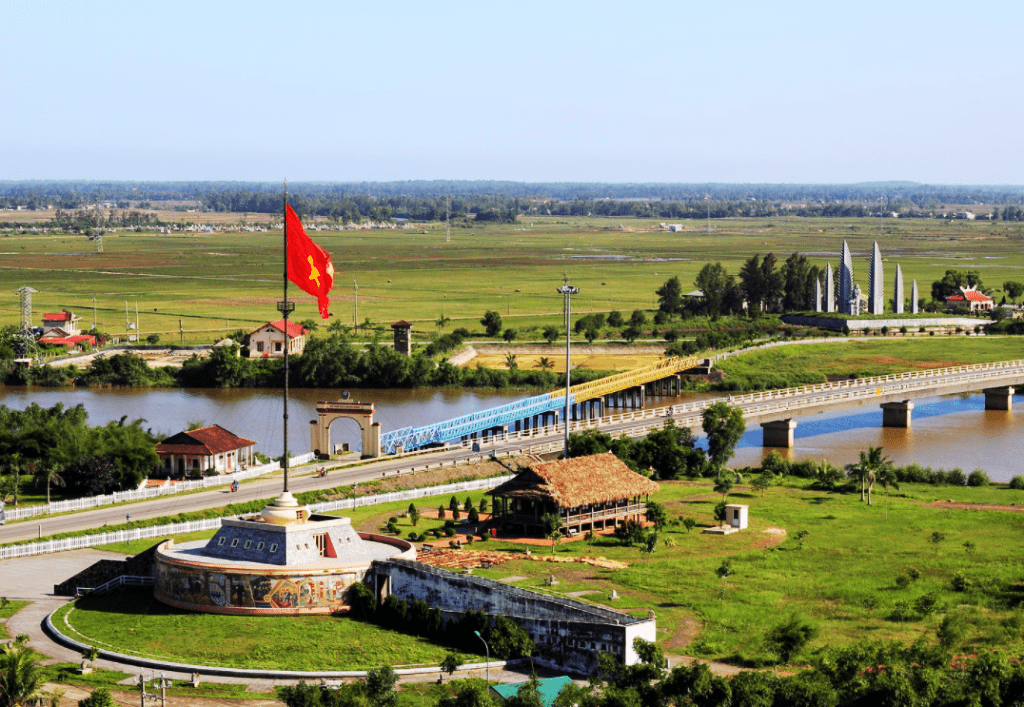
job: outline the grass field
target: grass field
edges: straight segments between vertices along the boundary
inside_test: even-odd
[[[445,244],[443,223],[417,224],[415,228],[317,232],[313,237],[332,254],[337,274],[331,309],[340,322],[352,324],[356,302],[352,279],[358,282],[358,317],[387,325],[402,318],[413,322],[419,338],[438,333],[433,321],[443,315],[452,319],[444,331],[462,326],[479,333],[479,318],[489,309],[498,311],[523,339],[539,340],[542,326],[561,323],[562,299],[554,292],[566,273],[582,291],[573,300],[574,313],[655,308],[655,291],[671,276],[679,276],[686,291],[705,262],[721,260],[732,274],[750,254],[774,252],[781,263],[792,251],[804,252],[814,264],[836,263],[843,239],[850,241],[857,281],[866,283],[867,254],[877,238],[886,262],[887,280],[899,262],[908,288],[915,278],[924,296],[948,268],[979,269],[987,286],[1000,287],[1005,280],[1024,280],[1024,235],[1019,224],[922,220],[887,221],[881,233],[876,219],[741,219],[716,221],[711,235],[696,227],[678,234],[656,230],[657,224],[646,220],[534,217],[515,224],[482,224],[453,229],[451,242]],[[84,236],[7,235],[0,249],[0,326],[20,321],[16,289],[28,284],[39,291],[32,298],[36,324],[41,313],[67,307],[81,316],[86,328],[93,323],[94,297],[97,327],[108,333],[124,333],[126,318],[134,322],[137,303],[141,333],[160,333],[164,341],[176,342],[180,319],[189,343],[208,343],[228,331],[253,328],[273,317],[281,291],[281,233],[156,234],[121,232],[104,236],[104,253],[98,254]],[[298,306],[295,319],[316,318],[316,302],[293,288]],[[202,214],[178,214],[181,219],[197,220]],[[238,222],[241,214],[217,216]]]
[[[497,579],[518,575],[516,585],[553,593],[591,591],[580,600],[605,604],[613,589],[622,597],[613,606],[640,615],[656,611],[660,642],[670,653],[703,655],[745,665],[764,665],[773,659],[762,643],[765,632],[791,612],[812,620],[821,632],[799,659],[804,662],[821,649],[868,640],[935,641],[937,628],[946,614],[962,616],[967,629],[961,652],[995,647],[1024,651],[1024,587],[1021,583],[1018,535],[1024,527],[1024,514],[1009,511],[1024,504],[1024,492],[1001,487],[961,488],[909,484],[890,492],[887,516],[883,491],[877,488],[872,506],[862,503],[856,493],[826,493],[809,489],[807,480],[789,479],[785,485],[770,489],[763,499],[741,484],[728,500],[750,505],[750,529],[724,538],[688,531],[679,523],[662,530],[658,549],[650,559],[610,538],[564,543],[554,549],[559,555],[599,555],[631,564],[628,570],[605,570],[577,564],[553,564],[519,559],[476,574]],[[301,668],[320,665],[327,654],[333,667],[373,665],[384,659],[402,664],[437,661],[444,653],[413,638],[371,628],[346,618],[268,619],[189,614],[139,600],[127,610],[117,600],[72,613],[72,624],[91,640],[180,659],[191,657],[229,662],[246,658],[252,665]],[[671,519],[692,518],[701,526],[712,525],[713,506],[722,498],[712,492],[710,482],[664,482],[656,499],[665,505]],[[402,514],[408,502],[357,509],[351,515],[357,529],[378,531],[388,516]],[[937,499],[1002,505],[1006,510],[967,510],[929,505]],[[288,651],[252,654],[266,630],[288,643]],[[166,640],[164,631],[204,638],[186,647]],[[479,547],[518,554],[521,546],[490,540]],[[228,634],[236,648],[214,651],[199,645],[219,642]],[[448,496],[417,501],[420,510],[448,504]],[[734,573],[721,580],[715,570],[728,558]],[[318,637],[307,648],[289,636]],[[552,573],[560,581],[556,591],[544,583]],[[413,529],[405,517],[398,522],[403,534]],[[421,519],[417,532],[439,524]],[[940,543],[932,542],[935,531],[945,534]],[[295,632],[295,621],[311,622]],[[480,493],[467,494],[478,504]],[[361,651],[347,650],[354,642]]]

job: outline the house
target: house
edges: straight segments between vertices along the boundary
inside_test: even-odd
[[[283,357],[285,337],[284,319],[268,323],[249,334],[249,358]],[[304,350],[307,332],[304,327],[293,322],[288,322],[289,354],[301,354]]]
[[[952,310],[960,308],[965,308],[972,312],[990,310],[994,307],[994,303],[993,299],[976,290],[976,286],[972,286],[967,288],[960,287],[960,293],[955,294],[945,298],[946,308]]]
[[[571,677],[564,676],[549,678],[538,679],[538,693],[542,707],[552,707],[556,698],[565,687],[574,683]],[[492,697],[497,697],[500,704],[504,704],[508,700],[517,695],[519,689],[530,682],[520,682],[518,683],[492,685],[490,689]]]
[[[188,473],[200,473],[211,470],[221,474],[233,472],[247,467],[253,463],[255,441],[239,437],[218,425],[214,425],[198,429],[179,432],[156,445],[156,451],[160,459],[160,465],[158,471],[170,477],[182,478]]]
[[[646,500],[660,488],[658,484],[632,470],[611,453],[601,454],[534,464],[489,492],[494,499],[492,521],[500,528],[521,529],[524,535],[544,535],[542,516],[555,512],[561,517],[563,532],[571,536],[592,530],[597,531],[613,527],[628,520],[642,521],[646,513]]]
[[[62,345],[66,346],[69,352],[74,350],[85,351],[95,347],[97,342],[95,337],[91,335],[76,335],[64,336],[62,331],[58,329],[51,329],[48,333],[44,333],[38,340],[38,344]]]
[[[74,336],[80,334],[80,329],[79,325],[80,317],[65,309],[58,313],[47,313],[43,315],[43,336],[52,331],[61,331],[57,336]]]

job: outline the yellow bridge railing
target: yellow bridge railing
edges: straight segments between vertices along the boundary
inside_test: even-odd
[[[577,403],[597,398],[619,391],[645,384],[697,366],[703,360],[697,357],[682,358],[676,357],[670,357],[651,365],[571,387],[570,391],[573,401]],[[564,390],[550,392],[551,398],[564,396]]]

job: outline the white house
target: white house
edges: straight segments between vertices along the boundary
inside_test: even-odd
[[[285,336],[284,319],[262,325],[249,335],[249,358],[284,357]],[[288,321],[289,354],[300,354],[304,349],[307,331],[302,325]]]
[[[156,451],[160,459],[160,473],[169,477],[183,477],[188,473],[201,472],[213,470],[220,474],[231,473],[252,464],[254,451],[255,441],[239,437],[216,424],[208,427],[181,432],[156,445]]]

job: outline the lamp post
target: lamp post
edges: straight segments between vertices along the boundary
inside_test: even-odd
[[[565,396],[564,423],[564,457],[569,458],[569,423],[570,401],[570,367],[571,313],[571,296],[580,292],[579,288],[570,286],[566,278],[566,283],[555,291],[564,296],[565,300],[566,350]]]
[[[487,643],[483,638],[479,631],[474,631],[475,635],[484,643],[485,647],[486,660],[485,669],[486,680],[489,686],[489,647]]]

